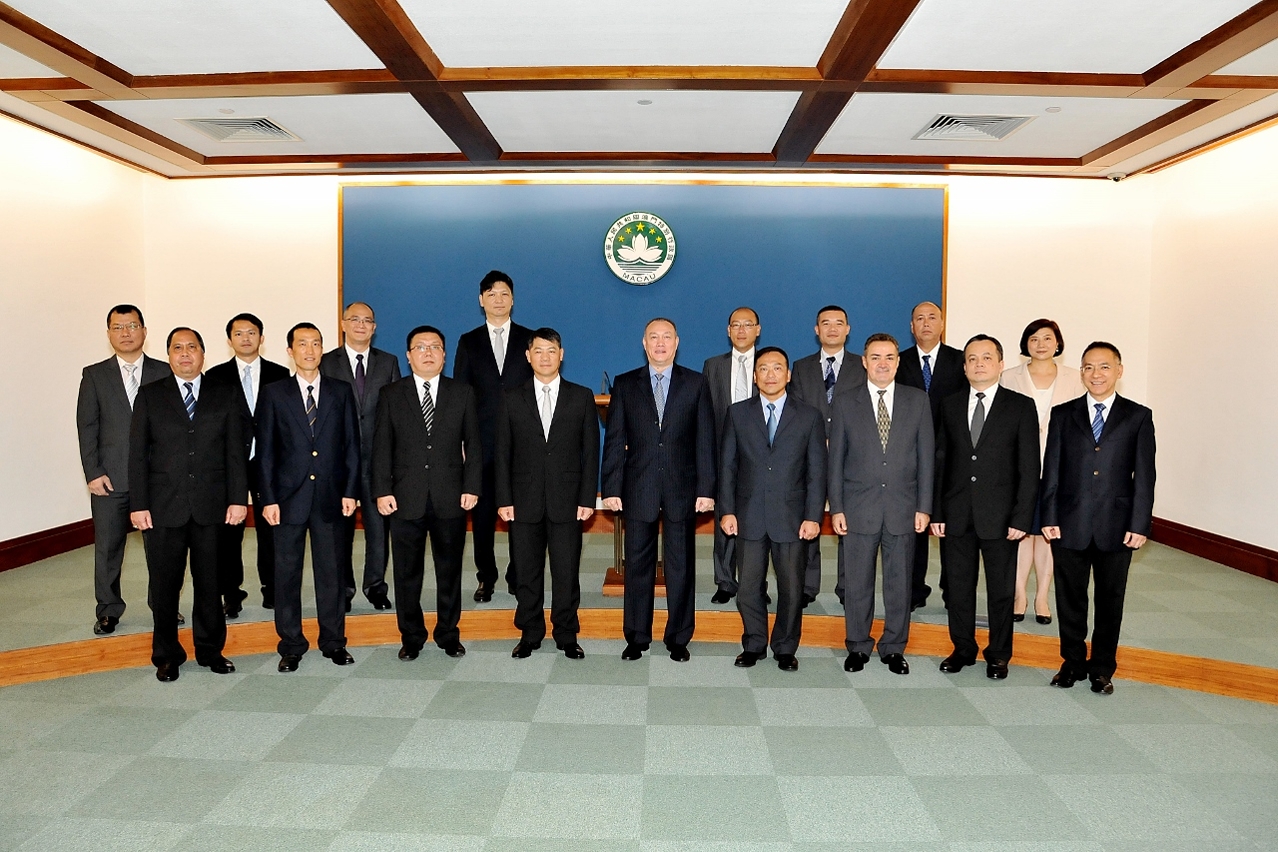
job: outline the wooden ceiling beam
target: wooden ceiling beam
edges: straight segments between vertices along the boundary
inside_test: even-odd
[[[1266,96],[1265,92],[1244,92],[1234,97],[1222,100],[1192,100],[1092,151],[1082,157],[1082,164],[1089,167],[1104,168],[1118,164],[1217,119],[1224,117]]]
[[[132,78],[127,72],[23,14],[7,4],[0,2],[0,43],[65,76],[113,98],[136,98],[130,88]]]
[[[39,104],[43,109],[151,155],[189,171],[202,173],[205,159],[203,155],[94,103],[53,101]]]
[[[1252,7],[1148,70],[1143,75],[1149,97],[1167,97],[1213,73],[1278,37],[1278,0],[1262,0]]]
[[[801,95],[775,145],[773,153],[779,165],[796,165],[807,161],[848,103],[856,89],[865,80],[921,0],[853,0],[848,5],[822,55],[817,66],[823,80],[851,84],[850,90],[826,90],[806,91]]]
[[[869,73],[858,91],[871,92],[1053,97],[1098,97],[1125,98],[1137,93],[1144,87],[1143,77],[1133,74],[978,71],[907,69],[876,69]]]

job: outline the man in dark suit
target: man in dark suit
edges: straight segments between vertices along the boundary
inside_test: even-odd
[[[254,414],[261,388],[290,377],[288,368],[259,356],[264,334],[262,320],[250,313],[240,313],[227,323],[228,343],[236,354],[231,359],[208,370],[207,377],[210,383],[225,384],[235,388],[240,401],[245,447],[249,459],[248,472],[257,547],[257,568],[264,608],[274,607],[274,544],[273,529],[263,518],[259,484],[260,476],[254,439]],[[247,594],[242,589],[244,574],[242,552],[244,525],[228,525],[219,526],[218,579],[226,619],[237,619]]]
[[[434,642],[452,658],[466,654],[457,630],[461,609],[461,577],[467,512],[475,507],[481,485],[483,459],[474,391],[469,385],[442,376],[446,358],[444,334],[432,326],[418,326],[407,335],[406,346],[411,375],[385,388],[380,400],[374,441],[373,484],[378,512],[390,518],[398,624],[402,639],[399,660],[415,660],[429,637],[421,605],[426,542],[429,535],[434,565],[437,617]]]
[[[1155,437],[1151,410],[1115,393],[1123,368],[1118,348],[1107,342],[1092,342],[1082,355],[1081,377],[1087,394],[1052,408],[1043,466],[1042,495],[1043,536],[1052,543],[1063,663],[1051,685],[1066,688],[1087,676],[1095,693],[1111,694],[1131,553],[1145,544],[1151,527],[1155,480]],[[1088,659],[1087,636],[1089,575],[1094,587],[1095,619]]]
[[[659,523],[664,540],[664,566],[668,618],[663,638],[671,659],[681,663],[690,659],[687,647],[695,627],[695,514],[714,510],[715,476],[713,408],[703,375],[674,364],[679,341],[674,323],[662,317],[648,322],[642,342],[648,360],[645,366],[618,376],[614,384],[607,421],[602,463],[602,491],[605,509],[624,514],[625,525],[624,660],[638,660],[651,644]]]
[[[967,386],[963,365],[963,356],[960,351],[941,342],[945,324],[943,312],[934,302],[926,301],[915,306],[911,315],[911,331],[916,345],[900,353],[900,360],[897,379],[899,384],[924,390],[929,396],[934,425],[938,419],[940,402],[952,394],[962,392]],[[932,589],[926,582],[929,554],[928,529],[919,534],[914,550],[912,577],[912,610],[924,607]],[[942,559],[940,584],[943,600],[946,595],[946,568]]]
[[[967,344],[963,353],[969,392],[950,395],[941,403],[936,431],[936,480],[931,530],[940,540],[948,572],[948,623],[954,650],[940,665],[941,672],[956,673],[975,663],[978,649],[975,636],[978,563],[984,562],[988,606],[989,642],[984,652],[987,678],[1006,679],[1013,646],[1013,612],[1018,544],[1029,532],[1034,518],[1039,476],[1037,410],[1032,399],[998,385],[1003,366],[1002,344],[987,335],[976,335]]]
[[[506,273],[492,269],[479,284],[479,302],[485,316],[484,324],[462,335],[458,342],[453,378],[471,386],[475,391],[483,451],[482,489],[479,493],[479,502],[471,513],[473,556],[477,577],[476,602],[490,602],[498,577],[495,549],[495,529],[497,518],[494,459],[496,455],[496,423],[505,390],[524,386],[533,374],[525,356],[532,330],[513,322],[513,281]],[[516,577],[512,561],[508,563],[504,578],[509,592],[515,594]]]
[[[847,657],[843,667],[850,672],[862,670],[876,644],[870,633],[874,612],[876,557],[882,556],[884,628],[877,645],[880,658],[893,674],[909,674],[909,666],[902,653],[908,641],[910,618],[910,573],[915,535],[928,524],[932,505],[935,435],[926,393],[897,383],[898,344],[892,336],[878,332],[868,338],[862,359],[869,383],[854,393],[836,400],[829,447],[829,503],[834,531],[843,537],[846,570],[845,611]]]
[[[706,359],[702,370],[710,393],[714,414],[716,437],[716,454],[721,444],[729,406],[758,395],[754,382],[755,348],[761,329],[757,312],[749,307],[739,307],[730,314],[727,331],[732,347],[731,351]],[[733,553],[736,539],[724,533],[722,526],[722,506],[716,506],[714,538],[714,577],[717,589],[711,599],[712,604],[727,604],[737,592],[738,584]]]
[[[322,375],[348,383],[354,390],[357,403],[360,440],[360,459],[359,499],[365,536],[365,553],[362,588],[367,600],[378,610],[391,610],[385,574],[388,558],[386,542],[387,522],[375,509],[375,499],[371,492],[370,471],[375,420],[381,388],[401,377],[398,358],[370,345],[376,326],[373,310],[366,303],[356,302],[344,308],[342,324],[344,345],[324,355],[320,367]],[[354,514],[346,518],[339,559],[343,575],[346,611],[350,612],[350,603],[356,592],[353,565],[353,545],[356,521]]]
[[[524,659],[539,647],[547,629],[543,607],[545,563],[548,549],[552,583],[551,614],[555,644],[571,660],[585,657],[577,641],[580,595],[579,572],[582,547],[582,523],[593,515],[597,491],[599,459],[599,421],[593,393],[587,388],[561,379],[560,370],[564,354],[560,334],[550,327],[535,330],[526,354],[535,377],[523,387],[506,391],[497,426],[496,489],[499,516],[510,524],[510,539],[517,580],[516,626],[522,635],[511,656]]]
[[[264,520],[275,528],[275,624],[278,635],[279,672],[294,672],[310,644],[302,632],[301,589],[306,539],[309,532],[321,652],[338,666],[355,662],[346,649],[344,592],[339,550],[343,546],[345,520],[355,512],[360,473],[358,404],[350,384],[321,376],[322,338],[317,326],[301,322],[287,332],[288,352],[297,369],[293,379],[262,388],[257,411],[257,447]]]
[[[218,531],[221,526],[242,524],[246,516],[248,492],[247,457],[240,411],[232,387],[203,381],[204,344],[198,332],[181,326],[168,334],[167,347],[173,379],[155,382],[140,389],[132,418],[129,455],[131,523],[144,534],[153,620],[152,660],[159,682],[175,682],[188,655],[178,639],[178,604],[189,551],[193,591],[193,637],[197,663],[221,675],[235,671],[234,664],[223,656],[226,628],[217,578]]]
[[[93,632],[98,635],[113,633],[126,608],[119,584],[126,540],[131,527],[128,464],[130,424],[136,398],[141,386],[172,374],[167,364],[142,353],[147,331],[140,309],[125,303],[109,309],[106,322],[109,342],[115,354],[107,359],[84,368],[77,401],[76,421],[82,466],[91,497],[91,512],[94,530],[94,576],[97,605]]]
[[[818,537],[825,506],[827,449],[824,421],[820,411],[786,394],[790,376],[787,353],[777,347],[764,347],[757,354],[754,374],[760,396],[736,403],[729,409],[722,444],[718,505],[723,513],[721,525],[725,533],[735,537],[740,584],[737,600],[744,627],[743,651],[734,661],[737,667],[749,667],[765,656],[768,645],[768,614],[763,592],[769,555],[777,578],[778,606],[770,644],[779,668],[791,672],[799,668],[795,654],[800,642],[806,543]]]
[[[797,398],[818,409],[823,414],[827,441],[829,437],[835,399],[855,392],[864,386],[866,378],[860,359],[845,348],[850,329],[847,312],[839,306],[829,304],[818,311],[814,330],[820,346],[818,352],[795,361],[789,392]],[[821,580],[820,536],[807,545],[804,590],[804,607],[814,601],[820,590]],[[840,545],[837,549],[837,572],[836,593],[841,605],[844,601],[844,579],[845,567],[843,549]]]

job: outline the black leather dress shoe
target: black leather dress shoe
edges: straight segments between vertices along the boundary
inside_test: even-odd
[[[811,603],[815,602],[816,597],[813,595],[804,592],[802,606],[805,610]]]
[[[179,664],[165,663],[157,666],[156,671],[156,677],[159,682],[172,682],[177,680],[179,676]]]
[[[640,659],[646,649],[634,643],[628,643],[621,656],[623,660],[632,661]]]
[[[939,668],[941,672],[954,674],[960,672],[963,668],[974,665],[976,661],[972,658],[963,657],[957,654],[951,654],[940,663]]]
[[[329,651],[323,652],[324,656],[332,661],[334,664],[342,666],[354,664],[355,660],[345,647]]]
[[[886,665],[892,673],[900,675],[908,675],[910,671],[908,663],[902,654],[898,653],[893,653],[881,657],[881,662]]]
[[[991,660],[987,661],[986,676],[990,679],[1007,679],[1009,671],[1008,661],[1002,660]]]
[[[474,594],[473,598],[475,602],[491,602],[494,590],[493,584],[485,583],[480,582]]]
[[[186,623],[184,616],[179,612],[177,614],[177,624],[182,625]]]
[[[274,600],[273,596],[269,596],[263,593],[262,606],[263,608],[269,610],[274,610]]]
[[[353,597],[347,597],[344,603],[344,607],[345,613],[349,614],[352,610],[352,605]]]
[[[858,672],[862,671],[865,665],[869,660],[869,655],[863,652],[850,652],[844,662],[843,667],[846,672]]]
[[[783,671],[797,671],[798,667],[798,662],[796,656],[792,654],[779,654],[775,656],[778,668]]]
[[[735,658],[734,666],[742,668],[746,668],[753,667],[764,655],[759,653],[744,651]]]
[[[540,648],[541,643],[530,643],[521,640],[514,648],[511,654],[512,658],[522,659],[530,657],[534,651]]]
[[[93,627],[94,634],[99,635],[104,635],[113,633],[119,622],[119,618],[112,616],[103,616],[98,618]]]
[[[393,605],[385,593],[375,593],[367,595],[368,600],[375,610],[384,611],[392,609]]]
[[[458,658],[465,656],[466,650],[464,646],[459,642],[454,642],[443,647],[443,650],[449,657]]]
[[[924,607],[927,605],[927,601],[925,597],[924,599],[919,600],[912,602],[911,607],[911,612],[915,611]]]
[[[711,603],[719,605],[727,604],[733,598],[732,594],[722,589],[718,589],[711,598]]]
[[[1038,624],[1043,625],[1050,625],[1052,622],[1052,617],[1049,615],[1040,615],[1036,614],[1035,619]]]
[[[399,660],[404,661],[411,661],[417,659],[421,650],[405,645],[402,646],[397,655]]]
[[[243,609],[239,605],[230,603],[229,602],[224,604],[223,608],[224,616],[227,620],[232,620],[237,619]]]
[[[1114,687],[1110,678],[1102,675],[1090,675],[1089,678],[1091,686],[1091,692],[1106,695],[1112,695],[1114,691]]]
[[[690,659],[690,655],[686,645],[676,644],[668,646],[669,655],[670,659],[676,662],[686,662]]]
[[[1068,664],[1064,664],[1060,669],[1056,675],[1054,675],[1050,683],[1051,686],[1061,688],[1071,688],[1078,681],[1082,679]]]
[[[300,655],[281,655],[277,668],[277,672],[284,673],[293,672],[297,671],[301,657]]]
[[[585,655],[584,651],[578,643],[574,642],[560,646],[560,647],[566,658],[576,660],[584,659]]]
[[[216,674],[228,674],[236,671],[233,662],[223,656],[202,661],[196,660],[199,666],[207,668],[212,672]]]
[[[1012,617],[1012,621],[1016,623],[1024,622],[1025,617],[1025,613],[1014,613]]]

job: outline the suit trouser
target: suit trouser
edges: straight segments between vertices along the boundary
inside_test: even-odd
[[[353,563],[353,544],[357,518],[354,514],[343,519],[345,539],[343,543],[341,560],[343,584],[347,601],[354,597],[357,588],[361,588],[366,597],[372,594],[386,594],[388,588],[384,578],[388,559],[388,521],[376,509],[376,498],[372,495],[371,480],[368,473],[364,470],[359,481],[360,518],[363,523],[365,538],[365,554],[362,586],[356,587]]]
[[[579,573],[583,539],[581,522],[574,519],[570,522],[555,523],[544,517],[542,521],[531,523],[512,522],[510,528],[511,552],[515,554],[517,606],[513,622],[522,633],[522,640],[533,645],[540,644],[546,633],[544,606],[544,586],[545,564],[548,550],[552,585],[551,614],[554,641],[559,649],[576,642],[579,631],[578,611],[580,603]]]
[[[769,555],[777,579],[778,597],[777,614],[771,636],[771,648],[774,654],[794,654],[799,646],[801,631],[802,599],[804,591],[805,560],[808,541],[774,542],[766,537],[760,540],[749,540],[738,537],[736,548],[740,585],[737,597],[737,607],[743,622],[742,650],[763,654],[768,641],[768,610],[763,598]]]
[[[158,666],[167,663],[179,665],[187,660],[187,653],[178,640],[178,608],[189,552],[192,581],[192,631],[197,661],[203,663],[221,656],[226,641],[226,628],[217,574],[218,527],[190,522],[178,527],[155,527],[144,533],[153,619],[152,663]]]
[[[645,522],[626,517],[625,522],[625,559],[623,632],[626,641],[646,649],[651,643],[659,527],[664,540],[664,569],[668,618],[663,640],[667,646],[685,645],[691,640],[695,626],[695,514],[683,519],[675,520],[663,517],[658,521]]]
[[[736,560],[734,554],[737,538],[726,535],[719,524],[723,514],[716,505],[714,521],[714,549],[713,554],[714,580],[717,588],[731,595],[738,594],[738,582],[736,568]]]
[[[405,519],[396,514],[391,519],[391,536],[394,559],[393,579],[397,620],[403,646],[420,650],[430,636],[425,624],[421,601],[424,580],[425,548],[429,536],[433,560],[436,590],[436,613],[435,643],[443,649],[459,641],[458,623],[461,611],[461,577],[466,528],[466,514],[450,518],[438,518],[428,501],[425,516],[417,519]]]
[[[822,569],[822,563],[820,547],[821,536],[819,534],[815,539],[805,543],[805,550],[804,593],[814,598],[820,593]],[[845,556],[844,549],[836,536],[837,570],[835,592],[837,596],[843,597],[845,592]]]
[[[248,596],[243,590],[244,570],[242,550],[246,524],[221,524],[218,530],[218,584],[221,595],[226,602],[234,602],[236,606]],[[274,528],[265,522],[258,496],[256,461],[250,461],[250,485],[253,501],[251,507],[257,544],[257,572],[264,601],[273,601],[275,565],[274,546]]]
[[[472,546],[474,550],[473,559],[476,569],[477,581],[482,584],[495,586],[498,576],[495,549],[495,532],[497,521],[497,509],[495,489],[495,467],[486,461],[482,468],[482,487],[476,505],[471,511]],[[504,577],[509,587],[516,584],[513,550]],[[489,458],[490,449],[484,448],[485,459]]]
[[[956,655],[975,661],[978,649],[975,634],[977,586],[980,562],[984,561],[989,627],[989,639],[983,655],[986,661],[1010,661],[1013,648],[1013,603],[1015,591],[1016,565],[1019,542],[1005,539],[980,539],[972,527],[960,535],[948,534],[940,540],[941,552],[948,566],[948,615],[949,631]]]
[[[345,599],[343,594],[339,550],[343,540],[345,517],[326,521],[318,508],[312,505],[309,518],[302,524],[279,524],[274,531],[276,561],[274,622],[280,639],[277,648],[281,655],[303,655],[310,646],[302,631],[301,591],[307,533],[310,535],[312,566],[319,631],[318,646],[322,652],[330,652],[345,647]]]
[[[1101,551],[1093,541],[1084,551],[1063,547],[1059,541],[1052,541],[1057,612],[1061,642],[1061,657],[1076,673],[1111,677],[1116,669],[1116,656],[1122,619],[1128,573],[1133,551],[1125,546],[1114,552]],[[1095,613],[1090,660],[1087,651],[1088,593],[1089,575],[1094,587]]]
[[[95,594],[97,602],[96,615],[99,619],[105,616],[122,618],[126,605],[121,594],[121,572],[127,536],[132,528],[129,518],[130,510],[130,498],[127,492],[116,491],[104,496],[91,495],[91,513],[94,531],[94,574]]]
[[[929,565],[930,551],[930,545],[929,541],[930,531],[925,531],[917,534],[912,559],[912,605],[922,606],[933,589],[926,582],[926,577]],[[947,568],[943,552],[942,557],[939,585],[943,601],[948,605],[948,588]]]
[[[843,537],[842,546],[846,552],[845,601],[844,605],[847,651],[870,654],[876,644],[870,634],[875,606],[876,557],[881,554],[883,581],[884,629],[877,646],[880,656],[903,652],[908,640],[911,606],[911,571],[915,534],[893,535],[884,528],[873,534],[861,534],[850,532]]]

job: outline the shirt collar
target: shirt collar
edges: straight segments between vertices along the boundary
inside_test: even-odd
[[[429,387],[433,395],[439,383],[439,379],[441,374],[437,374],[433,379],[425,379],[413,373],[413,375],[419,395],[424,385]]]
[[[366,370],[370,359],[370,354],[372,350],[371,345],[365,352],[358,352],[350,347],[348,344],[342,344],[352,365],[356,363],[357,356],[362,356]]]
[[[547,387],[551,387],[552,396],[557,398],[559,392],[562,379],[561,374],[557,373],[553,379],[548,383],[544,383],[534,375],[534,386],[539,397],[543,392],[542,388]]]
[[[836,365],[841,367],[842,362],[846,353],[846,349],[840,349],[838,352],[831,354],[822,349],[820,353],[821,364],[823,368],[829,363],[829,358],[833,357]]]
[[[940,348],[941,344],[939,341],[930,351],[924,351],[921,346],[917,346],[921,364],[923,356],[929,356],[931,360],[930,363],[934,368],[936,361],[936,356]]]
[[[760,394],[758,398],[762,406],[762,410],[766,418],[768,411],[768,406],[771,405],[775,406],[775,412],[779,418],[787,400],[787,393],[783,393],[774,401],[770,401]]]
[[[991,403],[999,386],[997,382],[980,392],[985,394],[984,398],[987,403]],[[969,384],[969,402],[974,401],[978,392],[974,387]]]
[[[177,382],[179,389],[184,392],[186,383],[189,381],[193,384],[193,394],[198,398],[201,386],[202,374],[198,375],[190,380],[183,379],[174,374],[173,377]]]
[[[235,360],[237,367],[237,371],[242,375],[245,367],[251,368],[255,371],[260,369],[260,363],[261,359],[260,355],[254,357],[252,361],[245,361],[237,355],[234,360]]]
[[[744,352],[739,351],[734,348],[731,350],[730,355],[733,361],[737,361],[741,356],[746,356],[748,360],[752,362],[754,360],[756,352],[756,347],[752,346],[750,349]]]
[[[140,372],[144,365],[145,355],[141,355],[133,365],[126,361],[117,354],[115,357],[117,361],[118,369],[123,371],[130,367],[134,367],[140,381],[141,377]]]
[[[294,376],[302,393],[305,394],[308,386],[312,387],[314,392],[318,392],[322,376],[322,374],[317,374],[313,380],[307,380],[301,377],[300,373],[295,373]]]
[[[649,363],[648,367],[650,379],[658,374],[662,375],[664,379],[669,379],[671,375],[673,364],[661,370],[658,370]]]
[[[1110,409],[1117,394],[1113,392],[1107,397],[1103,399],[1099,399],[1095,397],[1089,392],[1087,395],[1089,402],[1089,408],[1093,410],[1096,404],[1100,404],[1104,406],[1106,413]]]
[[[508,317],[505,323],[499,326],[496,326],[486,320],[485,324],[487,327],[489,336],[491,338],[497,329],[508,330],[511,324],[510,318]]]
[[[891,382],[886,388],[879,388],[867,379],[867,386],[872,400],[877,400],[879,390],[886,391],[886,397],[894,397],[895,381]]]

